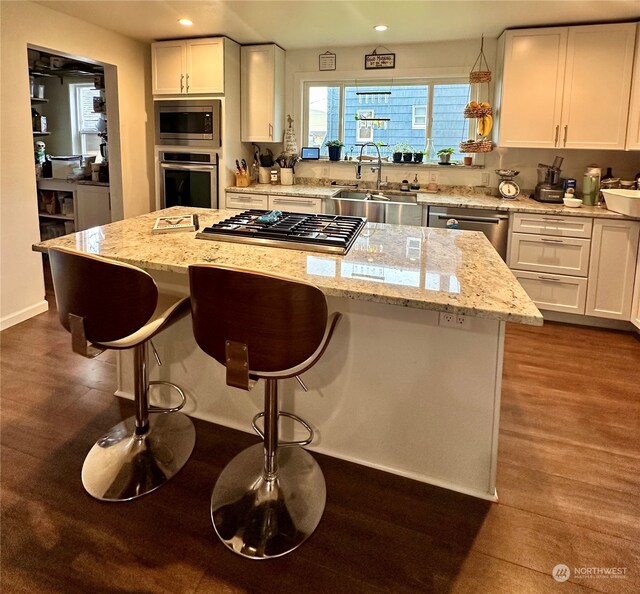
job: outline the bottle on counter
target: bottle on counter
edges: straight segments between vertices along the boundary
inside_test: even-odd
[[[606,173],[601,177],[601,181],[603,181],[607,179],[610,179],[614,177],[612,173],[612,169],[611,167],[607,167]]]
[[[413,181],[410,185],[410,189],[413,191],[416,191],[420,189],[420,185],[418,181],[417,175],[416,173]]]
[[[600,178],[601,170],[596,166],[588,166],[583,178],[583,204],[589,206],[595,206],[598,200],[600,185]]]

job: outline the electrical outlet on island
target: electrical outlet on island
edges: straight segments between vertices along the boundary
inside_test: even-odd
[[[481,186],[488,187],[490,183],[490,174],[486,172],[485,173],[481,173]]]

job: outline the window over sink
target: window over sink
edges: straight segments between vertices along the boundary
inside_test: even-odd
[[[463,157],[457,151],[458,144],[470,137],[470,121],[463,116],[464,108],[470,97],[470,86],[467,79],[399,79],[394,81],[382,83],[367,80],[366,85],[355,81],[303,82],[304,102],[303,145],[319,147],[321,155],[327,156],[326,140],[340,139],[345,145],[343,155],[356,157],[365,141],[379,144],[382,155],[390,157],[396,144],[408,144],[416,151],[422,151],[430,138],[434,152],[442,148],[452,147],[456,148],[453,159]],[[372,156],[376,150],[372,147],[364,150]]]

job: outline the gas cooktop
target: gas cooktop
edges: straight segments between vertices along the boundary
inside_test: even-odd
[[[368,219],[360,217],[257,210],[248,210],[203,229],[195,238],[238,243],[242,243],[328,253],[347,254]]]

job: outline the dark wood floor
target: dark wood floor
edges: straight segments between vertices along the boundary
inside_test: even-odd
[[[640,341],[630,334],[547,323],[543,329],[510,325],[506,339],[498,479],[498,505],[319,455],[328,488],[327,510],[315,534],[299,549],[285,558],[253,563],[227,551],[217,539],[209,520],[209,500],[214,481],[228,460],[258,438],[196,420],[197,444],[189,463],[172,481],[151,495],[127,504],[105,504],[92,499],[83,490],[79,476],[84,456],[102,432],[133,411],[131,404],[114,397],[115,359],[111,353],[89,361],[71,353],[69,337],[51,311],[1,333],[1,562],[1,592],[122,593],[277,592],[281,593],[466,592],[498,593],[585,592],[638,593],[640,582]],[[551,578],[551,569],[561,562],[573,568],[626,568],[624,578],[583,579],[573,576],[561,585]]]

